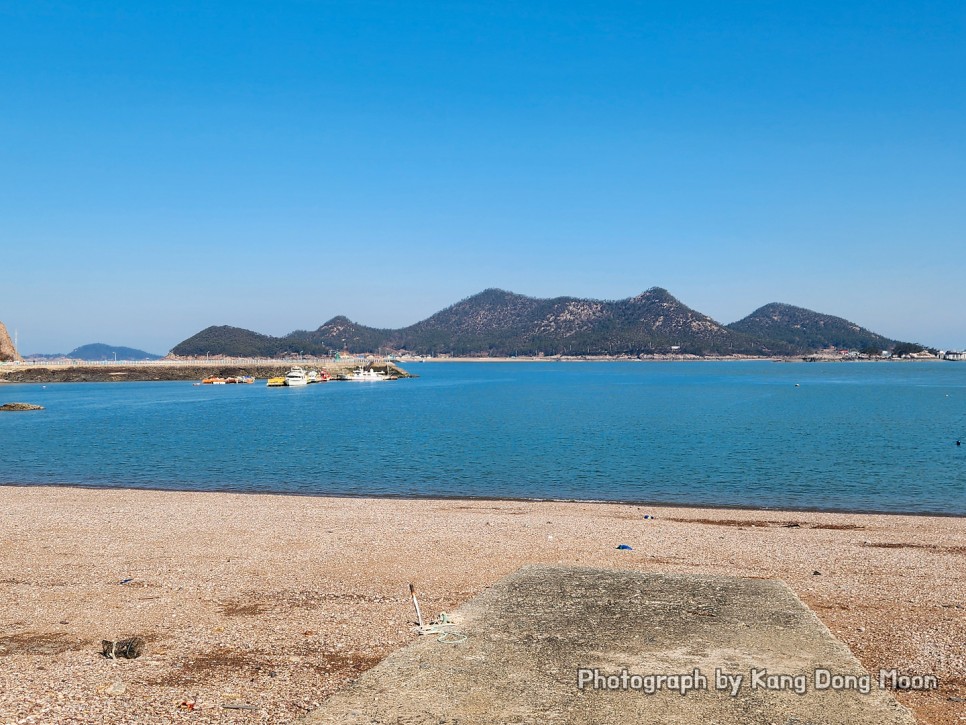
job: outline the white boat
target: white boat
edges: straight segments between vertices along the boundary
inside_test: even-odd
[[[314,369],[307,372],[307,381],[309,384],[325,382],[329,381],[332,378],[324,371]]]
[[[348,375],[347,380],[351,381],[368,382],[385,381],[389,379],[384,373],[376,371],[370,368],[365,369],[361,368],[357,368]]]
[[[285,386],[304,386],[308,384],[308,381],[306,371],[300,367],[294,367],[285,375]]]

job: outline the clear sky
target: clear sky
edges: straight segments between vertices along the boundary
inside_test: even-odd
[[[885,335],[945,348],[966,348],[966,2],[947,2],[753,2],[380,1],[132,2],[0,0],[0,319],[19,334],[21,352],[64,352],[93,341],[163,352],[210,324],[231,324],[272,334],[316,327],[339,313],[370,326],[402,327],[489,286],[542,297],[565,295],[619,300],[656,285],[725,324],[771,301],[781,301],[845,317]]]

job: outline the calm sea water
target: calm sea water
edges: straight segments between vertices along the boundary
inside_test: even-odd
[[[52,484],[391,496],[460,496],[613,500],[764,507],[966,514],[966,364],[839,363],[785,364],[758,361],[674,363],[421,363],[409,366],[420,378],[380,384],[331,383],[299,388],[267,388],[264,384],[196,387],[184,382],[1,386],[0,399],[43,404],[44,413],[0,413],[0,483]]]

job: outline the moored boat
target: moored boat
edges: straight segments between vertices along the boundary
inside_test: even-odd
[[[243,376],[217,377],[213,376],[203,379],[202,384],[220,385],[229,384],[250,384],[254,383],[255,379],[253,376]]]
[[[307,372],[302,367],[294,367],[285,375],[285,385],[290,387],[299,386],[303,386],[308,384]]]
[[[286,385],[286,380],[284,376],[278,376],[274,377],[270,377],[267,382],[267,387],[282,387]]]
[[[385,381],[389,379],[385,373],[377,372],[370,367],[368,368],[358,368],[354,370],[345,378],[350,381],[365,382],[370,382]]]

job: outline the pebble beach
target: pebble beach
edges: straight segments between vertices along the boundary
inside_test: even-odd
[[[874,675],[881,669],[938,677],[938,690],[895,692],[922,724],[966,723],[966,529],[961,518],[661,507],[597,503],[341,498],[5,485],[0,492],[0,723],[196,722],[281,723],[297,719],[416,636],[409,584],[414,584],[426,618],[451,610],[526,563],[559,563],[656,572],[717,574],[783,579]],[[142,636],[145,654],[133,660],[104,658],[101,641]]]

